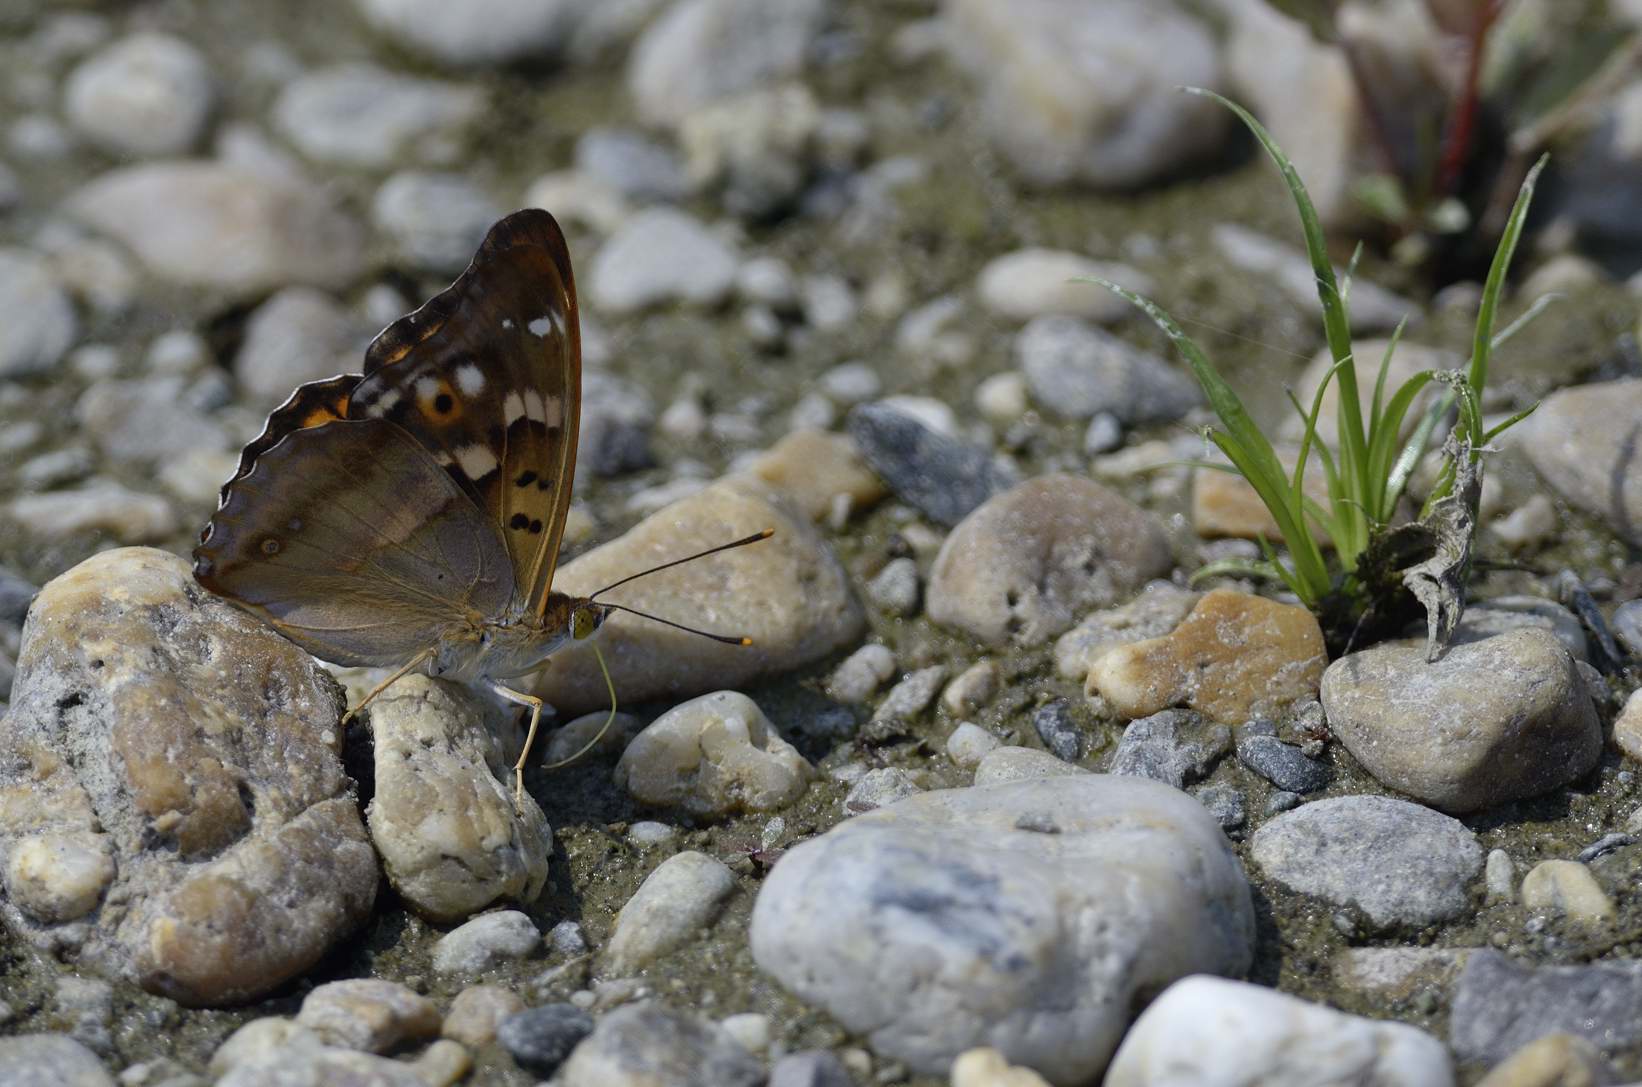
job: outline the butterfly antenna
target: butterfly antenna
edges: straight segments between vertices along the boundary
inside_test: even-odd
[[[604,593],[643,577],[720,552],[745,546],[770,538],[774,533],[774,529],[765,529],[759,532],[731,542],[715,546],[688,556],[667,562],[643,571],[630,575],[600,589],[588,597],[589,602],[595,600]],[[735,639],[727,639],[713,635],[706,635],[738,644]],[[657,619],[655,621],[667,623],[667,620]],[[668,625],[680,626],[676,622]],[[654,615],[645,617],[655,619]],[[688,630],[693,628],[681,627]],[[700,631],[694,633],[706,633]]]
[[[696,628],[629,607],[615,604],[601,604],[600,607],[627,612],[643,618],[717,641],[725,644],[744,647],[750,646],[754,643],[750,637],[720,635]]]

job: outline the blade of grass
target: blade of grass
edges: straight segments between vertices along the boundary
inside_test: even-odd
[[[1370,444],[1372,444],[1373,436],[1379,426],[1382,410],[1384,389],[1388,376],[1392,358],[1407,324],[1408,318],[1406,314],[1397,324],[1389,341],[1378,371],[1373,398],[1368,430]]]
[[[1392,478],[1395,464],[1393,457],[1404,420],[1414,401],[1434,377],[1434,371],[1423,371],[1411,377],[1394,393],[1378,425],[1370,435],[1368,469],[1377,489],[1371,509],[1372,518],[1381,525],[1390,521],[1398,496],[1393,494]],[[1424,452],[1423,444],[1411,454],[1416,461]],[[1426,429],[1424,437],[1428,441],[1430,430]]]
[[[1515,413],[1486,431],[1484,435],[1484,442],[1490,442],[1497,436],[1534,413],[1539,406],[1539,401],[1532,405]]]
[[[1493,327],[1506,276],[1521,234],[1539,175],[1548,161],[1548,155],[1542,155],[1525,177],[1509,216],[1486,278],[1476,324],[1471,361],[1467,378],[1474,396],[1486,386],[1490,356],[1493,345]],[[1476,429],[1468,432],[1473,444],[1480,446],[1484,440],[1479,422]]]

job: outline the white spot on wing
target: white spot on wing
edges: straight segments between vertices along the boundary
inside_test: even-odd
[[[378,418],[384,417],[398,404],[402,395],[398,388],[387,388],[371,403],[366,407],[366,414],[371,417]]]
[[[446,452],[441,450],[434,452],[434,458],[436,462],[440,467],[447,468],[451,466],[455,463],[454,459]]]
[[[483,390],[485,383],[484,375],[477,365],[469,363],[457,368],[455,375],[458,387],[463,394],[471,397],[477,395]]]
[[[546,423],[546,408],[544,400],[540,392],[535,390],[528,390],[525,394],[525,401],[526,413],[531,420]]]
[[[425,402],[430,401],[435,397],[438,387],[438,380],[432,377],[422,377],[415,382],[414,389],[418,399]]]
[[[509,425],[526,414],[526,406],[523,398],[518,391],[510,391],[504,399],[504,423]]]
[[[545,398],[545,422],[550,428],[562,425],[563,411],[563,399],[557,396]]]
[[[501,327],[505,330],[510,330],[515,326],[511,318],[503,318],[501,322]]]
[[[544,337],[557,330],[557,321],[555,315],[550,314],[531,320],[527,326],[529,332],[538,337]]]
[[[456,458],[464,474],[471,480],[478,481],[498,468],[498,460],[492,451],[482,444],[473,444],[456,449]]]

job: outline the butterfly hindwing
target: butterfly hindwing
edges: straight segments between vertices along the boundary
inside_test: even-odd
[[[262,616],[282,634],[317,656],[343,665],[395,665],[439,644],[444,637],[500,612],[514,595],[514,581],[507,553],[489,518],[406,432],[383,420],[341,421],[293,428],[266,447],[224,489],[224,498],[194,553],[197,581]]]
[[[343,374],[299,386],[286,401],[269,415],[262,432],[243,448],[234,476],[221,488],[221,499],[226,500],[228,492],[235,482],[249,473],[259,457],[295,430],[317,427],[346,418],[350,395],[360,380],[360,375]]]
[[[367,350],[365,373],[350,395],[348,417],[388,420],[408,433],[486,513],[507,548],[518,590],[539,615],[550,587],[570,500],[580,404],[580,350],[577,305],[567,246],[558,225],[547,212],[531,208],[506,217],[491,229],[467,270],[450,287],[382,332]]]

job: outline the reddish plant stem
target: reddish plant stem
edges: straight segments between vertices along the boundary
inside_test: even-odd
[[[1456,96],[1442,142],[1442,153],[1432,192],[1433,198],[1439,200],[1451,194],[1467,161],[1474,135],[1480,95],[1480,76],[1488,32],[1501,10],[1501,0],[1492,0],[1478,6],[1468,41],[1467,67],[1463,83]]]

